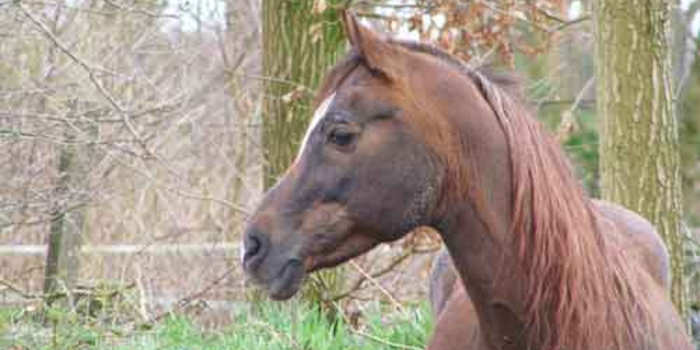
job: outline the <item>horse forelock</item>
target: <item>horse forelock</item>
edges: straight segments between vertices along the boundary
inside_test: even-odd
[[[400,48],[434,56],[468,76],[491,108],[504,132],[509,151],[512,179],[512,220],[513,248],[525,273],[525,307],[526,337],[530,347],[547,350],[621,349],[628,348],[643,349],[658,343],[656,331],[658,319],[651,316],[651,300],[645,290],[652,282],[648,274],[632,262],[623,248],[603,237],[594,208],[574,176],[560,146],[542,128],[530,114],[529,108],[507,86],[515,86],[510,79],[493,79],[491,75],[470,68],[445,52],[427,45],[393,41]],[[454,126],[428,113],[416,113],[411,120],[429,141],[447,166],[447,176],[443,184],[444,192],[452,195],[475,196],[473,176],[478,175],[478,169],[471,159],[466,143],[450,129]],[[363,60],[353,53],[333,69],[318,97],[323,98],[336,88]],[[431,96],[406,96],[406,101],[428,100]],[[481,212],[481,217],[492,217],[493,213]],[[487,207],[476,205],[477,210],[485,211]],[[478,202],[478,198],[461,198]]]

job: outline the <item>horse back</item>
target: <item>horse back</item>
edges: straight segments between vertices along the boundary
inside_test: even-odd
[[[610,224],[614,225],[616,229],[605,230],[605,237],[611,239],[618,239],[626,249],[629,248],[635,249],[636,255],[645,269],[658,284],[667,290],[670,288],[670,258],[666,246],[652,224],[641,216],[628,209],[616,204],[602,200],[594,200],[593,202],[601,217]],[[602,228],[605,229],[605,223]]]

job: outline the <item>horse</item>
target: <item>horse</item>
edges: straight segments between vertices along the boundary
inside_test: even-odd
[[[275,300],[290,299],[299,289],[307,273],[338,265],[385,242],[397,240],[416,228],[427,225],[440,233],[469,300],[459,318],[469,339],[458,345],[463,349],[494,350],[691,349],[690,341],[664,287],[654,277],[654,270],[668,268],[660,265],[647,269],[648,253],[612,223],[583,191],[558,143],[548,134],[505,80],[469,67],[447,53],[428,44],[389,38],[361,25],[350,12],[342,12],[343,26],[351,48],[347,56],[328,72],[315,100],[315,111],[294,161],[274,186],[266,193],[244,229],[241,261],[246,274]]]

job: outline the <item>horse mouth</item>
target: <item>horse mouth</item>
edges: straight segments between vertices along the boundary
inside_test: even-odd
[[[274,300],[286,300],[294,296],[299,289],[305,275],[303,264],[298,260],[294,259],[291,260],[282,268],[277,277],[270,281],[267,287],[270,298]]]

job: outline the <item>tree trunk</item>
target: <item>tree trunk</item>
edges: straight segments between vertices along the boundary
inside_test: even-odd
[[[265,100],[263,141],[266,161],[264,185],[268,188],[275,183],[276,179],[289,165],[293,159],[309,120],[313,113],[311,104],[320,80],[328,68],[334,63],[344,47],[344,38],[337,13],[333,10],[327,10],[319,13],[321,0],[263,0],[263,73],[265,77]]]
[[[43,291],[47,295],[60,291],[64,288],[72,288],[77,280],[79,267],[79,259],[83,221],[83,214],[81,210],[72,211],[64,205],[59,203],[53,213],[50,225]],[[56,196],[60,198],[67,196],[72,187],[72,178],[77,174],[74,174],[75,160],[75,147],[71,145],[62,145],[59,151],[59,159],[58,170],[59,176],[55,191]],[[52,302],[55,297],[49,296],[48,303]]]
[[[51,303],[55,297],[50,295],[64,288],[72,288],[77,281],[79,271],[81,236],[84,220],[84,214],[81,209],[77,210],[71,210],[69,200],[70,192],[74,190],[74,180],[79,176],[76,155],[76,146],[71,144],[73,137],[67,129],[64,135],[67,143],[56,145],[56,151],[58,158],[56,185],[53,189],[56,203],[51,214],[51,221],[49,227],[47,254],[44,275],[43,292],[49,296],[47,302]],[[53,68],[60,62],[58,57],[57,48],[52,44],[48,50],[46,65],[53,73]],[[58,24],[62,16],[61,8],[57,6],[51,24],[51,32],[58,33]],[[49,106],[48,96],[44,96],[41,100],[41,107],[44,113],[50,114],[54,112]],[[54,77],[49,73],[46,77],[46,85],[50,86]],[[75,111],[75,102],[71,102],[71,111]]]
[[[84,175],[85,169],[79,165],[86,160],[78,158],[79,153],[88,158],[90,155],[87,149],[80,153],[77,146],[70,143],[75,139],[67,130],[64,135],[66,144],[56,146],[58,159],[56,184],[53,191],[57,202],[54,207],[49,228],[48,245],[43,290],[45,294],[49,295],[47,302],[52,303],[55,298],[52,293],[61,292],[63,288],[73,289],[78,279],[80,264],[80,254],[82,242],[82,235],[85,223],[85,213],[81,202],[76,202],[70,199],[78,187],[75,183],[85,180],[80,177]],[[76,111],[75,101],[69,105],[72,114]]]
[[[671,257],[672,282],[671,295],[673,302],[682,314],[686,314],[686,296],[683,268],[683,238],[681,228],[681,185],[679,167],[679,150],[678,125],[675,115],[672,80],[670,22],[673,3],[662,0],[596,0],[593,7],[596,30],[597,107],[601,118],[601,132],[600,155],[602,197],[621,204],[641,214],[652,222],[666,243]]]

